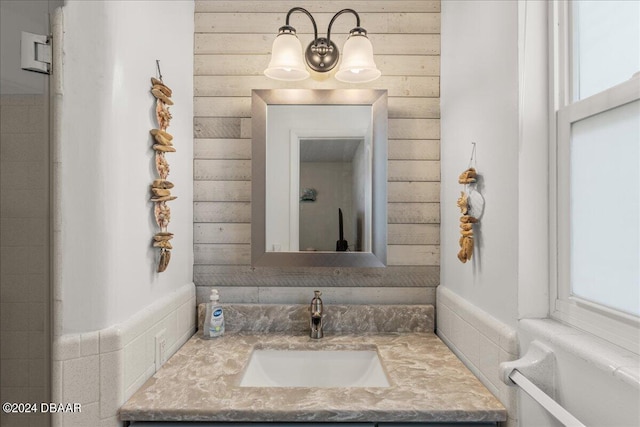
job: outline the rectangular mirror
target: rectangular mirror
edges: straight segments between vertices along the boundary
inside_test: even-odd
[[[280,90],[253,90],[252,98],[252,266],[275,266],[382,267],[386,266],[387,142],[387,95],[385,90],[317,90],[284,89]]]

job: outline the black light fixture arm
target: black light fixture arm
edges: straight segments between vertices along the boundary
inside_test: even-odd
[[[339,16],[347,13],[355,16],[356,26],[349,31],[347,39],[344,44],[345,54],[340,69],[334,74],[337,80],[350,83],[366,82],[374,80],[381,75],[373,60],[373,49],[367,35],[367,31],[360,26],[360,15],[353,9],[348,8],[340,10],[332,16],[327,29],[326,37],[319,35],[316,21],[312,15],[307,9],[300,7],[294,7],[289,9],[286,15],[285,24],[279,28],[278,35],[273,43],[272,59],[264,74],[276,80],[294,81],[303,79],[310,76],[309,70],[319,73],[326,73],[334,69],[340,61],[340,52],[335,42],[331,40],[331,33],[334,23]],[[292,15],[297,12],[304,13],[311,21],[313,28],[313,40],[303,47],[294,27],[290,25]],[[320,75],[314,75],[317,80],[321,80]]]
[[[297,11],[302,12],[307,15],[310,19],[313,25],[314,31],[314,43],[313,41],[314,45],[318,39],[318,34],[316,22],[310,12],[309,12],[305,9],[301,7],[295,7],[291,9],[290,9],[286,16],[286,19],[285,23],[286,27],[288,27],[292,28],[289,24],[290,17],[292,13]]]
[[[341,10],[334,15],[329,24],[327,32],[327,41],[330,42],[330,35],[332,26],[337,17],[345,13],[351,13],[355,15],[356,19],[356,28],[360,29],[360,18],[356,11],[352,9],[345,9]]]
[[[350,13],[356,16],[356,27],[350,31],[350,35],[366,35],[366,31],[360,27],[360,18],[356,11],[352,9],[342,9],[333,16],[329,24],[326,38],[318,36],[317,24],[310,12],[301,7],[294,7],[289,10],[286,16],[285,25],[279,28],[279,34],[296,34],[295,28],[290,25],[290,17],[295,12],[301,12],[308,16],[313,25],[314,31],[314,39],[307,47],[304,52],[305,60],[308,66],[313,70],[319,72],[327,72],[334,68],[338,62],[339,58],[339,52],[337,46],[330,39],[330,35],[332,26],[337,17],[345,13]]]

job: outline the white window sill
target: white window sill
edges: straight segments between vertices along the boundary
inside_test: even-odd
[[[551,319],[521,319],[518,327],[524,332],[547,341],[563,351],[583,360],[598,369],[611,374],[615,378],[628,384],[635,388],[640,390],[640,355],[627,350],[580,330]]]

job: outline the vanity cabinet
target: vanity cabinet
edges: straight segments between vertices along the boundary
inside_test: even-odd
[[[407,332],[352,335],[327,334],[320,340],[309,339],[308,335],[288,334],[230,333],[218,340],[205,340],[196,334],[120,408],[120,418],[134,427],[258,427],[262,426],[311,427],[327,427],[343,424],[353,427],[493,426],[508,419],[505,408],[433,333]],[[390,385],[363,387],[338,386],[321,388],[317,385],[295,386],[241,386],[250,362],[256,350],[296,353],[339,351],[344,354],[376,352]],[[345,359],[338,361],[326,359],[335,366],[346,364]]]
[[[295,427],[336,427],[348,425],[350,427],[495,427],[498,423],[443,423],[439,422],[429,423],[338,423],[245,423],[195,423],[173,422],[134,422],[128,425],[134,427],[190,427],[194,426],[203,427],[272,427],[276,426]]]

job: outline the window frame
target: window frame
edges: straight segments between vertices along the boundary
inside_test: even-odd
[[[572,51],[571,46],[571,1],[555,0],[550,10],[550,88],[551,92],[550,137],[550,279],[550,317],[595,335],[638,354],[640,346],[640,318],[578,297],[571,294],[570,269],[570,149],[571,125],[578,121],[610,110],[640,99],[640,77],[639,72],[624,82],[584,99],[573,101],[573,79],[576,74],[571,65]]]

